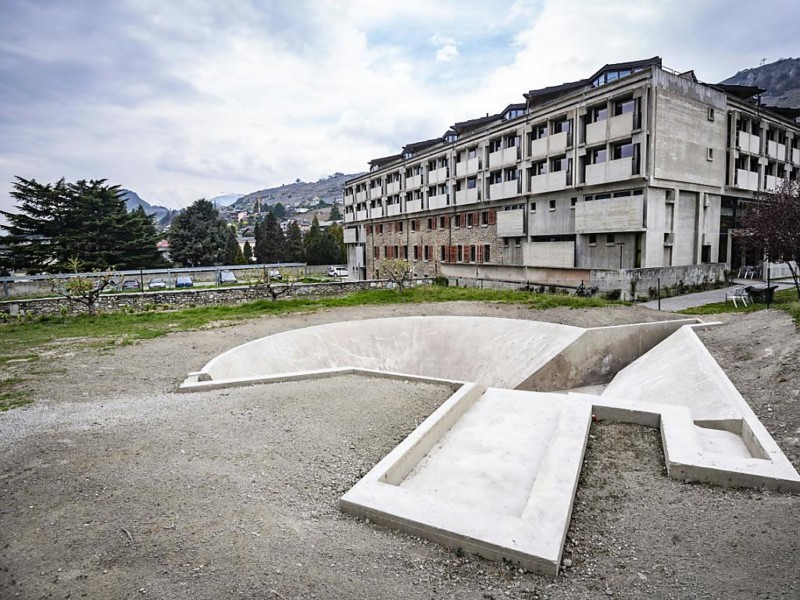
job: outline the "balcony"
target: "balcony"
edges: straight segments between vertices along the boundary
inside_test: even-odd
[[[531,141],[529,148],[529,158],[534,159],[541,158],[546,156],[548,152],[548,136]]]
[[[737,169],[735,186],[741,189],[745,189],[753,191],[758,191],[758,183],[759,175],[757,172],[753,172],[743,169]]]
[[[609,135],[609,139],[617,139],[623,137],[629,137],[633,131],[634,119],[633,121],[634,113],[628,112],[608,119]]]
[[[795,165],[800,166],[800,149],[792,149],[791,154],[791,162]]]
[[[578,203],[575,208],[575,232],[581,234],[588,233],[607,232],[640,231],[644,229],[644,196],[629,196],[620,198],[612,198],[601,200],[595,200]]]
[[[607,120],[604,120],[588,124],[586,127],[585,143],[590,146],[605,142],[607,138]]]
[[[493,200],[499,200],[514,197],[521,193],[519,184],[522,180],[513,180],[490,185],[489,190],[488,199]]]
[[[428,182],[430,185],[445,182],[449,179],[449,168],[444,167],[428,172]]]
[[[521,159],[521,148],[518,146],[512,146],[489,154],[489,168],[495,168],[514,165],[517,161]]]
[[[585,178],[585,185],[595,185],[624,180],[631,178],[633,175],[633,158],[623,158],[598,164],[586,165]]]
[[[355,220],[358,221],[362,221],[368,219],[368,211],[366,210],[360,210],[362,211],[357,211],[355,214]]]
[[[348,227],[344,229],[343,236],[343,242],[346,244],[355,244],[357,241],[357,228],[353,227]]]
[[[461,162],[456,164],[456,177],[463,177],[476,174],[480,169],[480,159],[476,157]]]
[[[424,210],[423,199],[420,199],[408,201],[406,203],[406,213],[412,213],[419,212]]]
[[[343,198],[344,206],[349,206],[354,204],[355,203],[355,199],[353,194],[345,194]]]
[[[411,189],[419,187],[423,185],[423,178],[422,174],[418,174],[413,176],[406,179],[406,189]]]
[[[387,206],[386,211],[386,216],[396,216],[402,214],[402,204],[399,202],[397,202]]]
[[[391,195],[399,193],[401,188],[401,185],[399,181],[394,181],[386,184],[386,190],[385,195]]]
[[[562,190],[571,185],[571,171],[559,171],[530,177],[530,186],[529,193],[536,194],[555,191]]]
[[[358,203],[364,202],[368,200],[368,194],[366,190],[362,191],[360,191],[355,193],[355,202]]]
[[[500,237],[523,237],[525,234],[525,210],[497,211],[497,235]]]
[[[783,179],[770,175],[765,175],[765,182],[764,191],[773,191],[781,185]]]
[[[754,154],[760,154],[760,139],[758,136],[752,135],[742,131],[738,131],[737,134],[737,146],[740,150]]]
[[[780,159],[778,160],[785,161],[786,159],[786,144],[780,144],[774,141],[767,141],[767,155],[771,158]]]
[[[571,139],[572,137],[571,132],[560,132],[551,135],[548,137],[549,141],[549,148],[548,150],[549,154],[559,154],[565,151],[568,145],[571,145]]]
[[[435,196],[430,196],[428,199],[428,206],[430,210],[447,207],[449,205],[450,195],[448,194],[440,194]]]
[[[480,200],[480,195],[478,187],[464,190],[456,191],[455,196],[455,205],[462,205],[479,202]]]
[[[383,197],[382,188],[383,187],[374,187],[376,188],[371,188],[369,192],[369,197],[371,200],[375,200],[379,199]]]

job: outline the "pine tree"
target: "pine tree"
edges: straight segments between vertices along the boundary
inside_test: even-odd
[[[311,227],[303,238],[303,244],[306,260],[309,265],[315,265],[326,264],[324,257],[325,252],[324,247],[324,239],[317,217],[314,216]]]
[[[332,221],[340,221],[342,220],[342,216],[338,206],[334,205],[331,210],[329,214],[329,220]]]
[[[305,262],[305,256],[303,242],[303,237],[297,221],[292,221],[288,226],[285,239],[285,260],[288,262]]]
[[[256,255],[259,263],[275,263],[284,262],[285,258],[285,253],[284,249],[285,243],[283,232],[274,215],[270,212],[263,223],[257,228],[256,239]]]
[[[217,264],[221,261],[226,239],[226,225],[211,202],[200,198],[174,219],[169,234],[170,252],[175,262],[185,266],[209,266]]]
[[[243,254],[244,262],[243,264],[248,264],[252,262],[253,256],[253,250],[249,240],[246,240],[244,244]]]
[[[222,260],[225,265],[231,265],[236,264],[237,253],[241,251],[238,242],[237,232],[233,226],[227,226],[225,245]]]
[[[155,247],[158,237],[152,220],[141,211],[127,212],[119,186],[107,185],[105,180],[80,181],[68,184],[63,178],[54,184],[43,184],[17,177],[11,193],[18,204],[16,213],[0,212],[8,220],[8,225],[0,225],[7,233],[0,241],[7,249],[1,261],[6,268],[25,270],[31,272],[62,272],[70,270],[69,261],[79,261],[86,270],[146,268],[162,266],[163,260]]]

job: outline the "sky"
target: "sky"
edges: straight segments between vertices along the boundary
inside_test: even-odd
[[[133,190],[150,203],[177,208],[203,197],[248,192],[300,180],[312,181],[336,172],[353,173],[367,170],[369,159],[398,153],[405,144],[442,135],[452,123],[498,112],[530,90],[586,77],[607,63],[661,56],[665,66],[680,71],[693,69],[700,80],[714,83],[761,62],[800,56],[800,2],[793,0],[583,0],[137,0],[0,0],[0,210],[12,210],[11,186],[15,176],[46,182],[103,179]]]

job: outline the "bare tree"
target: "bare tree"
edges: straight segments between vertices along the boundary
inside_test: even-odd
[[[303,271],[300,269],[293,269],[283,268],[277,269],[265,267],[263,270],[251,270],[248,274],[246,280],[248,285],[253,288],[263,292],[275,302],[280,296],[290,295],[296,285],[303,277]]]
[[[746,245],[758,252],[762,252],[771,262],[787,262],[800,301],[800,269],[798,265],[800,258],[800,184],[795,181],[784,180],[780,187],[773,193],[758,194],[755,203],[750,206],[742,218],[740,235]]]
[[[379,277],[385,278],[396,285],[400,293],[402,293],[406,284],[411,281],[413,273],[410,264],[406,261],[402,259],[389,259],[382,262],[378,270]]]
[[[67,263],[75,275],[65,279],[50,279],[50,287],[52,292],[68,300],[71,304],[76,302],[85,306],[89,315],[95,316],[97,301],[103,291],[114,284],[115,275],[114,271],[107,271],[95,278],[79,275],[83,263],[76,257],[69,258]]]

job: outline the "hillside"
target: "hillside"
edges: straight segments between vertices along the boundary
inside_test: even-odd
[[[122,196],[126,203],[126,209],[130,212],[141,206],[144,210],[145,214],[154,216],[157,224],[160,229],[171,223],[172,211],[166,207],[155,205],[151,205],[143,199],[135,192],[126,189],[122,189]]]
[[[800,107],[800,58],[787,58],[765,65],[740,71],[733,76],[721,82],[722,84],[751,85],[758,86],[767,90],[762,96],[762,103],[766,105],[789,107]]]
[[[305,182],[299,181],[277,187],[264,189],[249,193],[241,198],[233,204],[233,208],[252,211],[259,200],[262,206],[275,204],[279,202],[285,205],[311,200],[316,197],[331,205],[335,199],[341,199],[345,182],[359,175],[336,173],[327,177],[322,178],[315,182]]]

